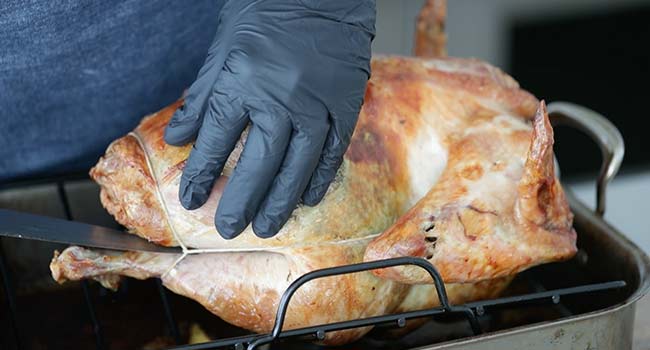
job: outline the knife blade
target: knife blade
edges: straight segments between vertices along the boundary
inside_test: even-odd
[[[0,209],[0,236],[76,245],[87,247],[126,251],[140,251],[170,253],[182,253],[181,248],[177,247],[164,247],[147,241],[135,235],[122,231],[84,223],[59,219],[5,209]]]

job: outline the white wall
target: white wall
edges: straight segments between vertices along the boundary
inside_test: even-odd
[[[502,68],[506,68],[508,51],[508,27],[511,21],[524,18],[547,17],[557,17],[580,13],[593,13],[604,12],[641,3],[649,3],[649,0],[447,0],[448,18],[446,26],[448,37],[448,51],[451,56],[480,58]],[[425,0],[377,0],[377,36],[374,43],[375,53],[385,53],[410,55],[412,47],[415,18]],[[552,43],[547,43],[547,48],[552,49]]]
[[[393,54],[410,55],[412,49],[415,18],[426,0],[377,0],[377,21],[376,25],[377,31],[377,35],[373,43],[373,50],[377,53]]]

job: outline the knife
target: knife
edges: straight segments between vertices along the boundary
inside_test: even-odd
[[[170,253],[182,253],[181,247],[164,247],[147,241],[135,235],[122,231],[94,225],[31,214],[10,210],[0,209],[0,236],[67,244],[96,248],[126,251],[140,251]]]

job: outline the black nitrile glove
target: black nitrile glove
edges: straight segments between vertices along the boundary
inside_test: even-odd
[[[225,239],[235,238],[252,220],[254,233],[261,237],[270,237],[276,234],[288,219],[301,198],[306,205],[315,205],[321,200],[341,163],[357,121],[370,71],[371,42],[374,36],[375,0],[230,0],[222,10],[216,36],[205,63],[187,94],[184,106],[175,113],[165,132],[165,142],[174,145],[182,145],[197,139],[181,177],[179,195],[181,203],[187,209],[196,209],[206,202],[216,179],[245,127],[251,122],[251,129],[239,161],[226,186],[215,216],[216,229]]]

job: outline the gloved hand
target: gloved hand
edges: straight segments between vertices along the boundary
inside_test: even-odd
[[[357,121],[370,71],[371,42],[374,38],[375,0],[231,0],[222,9],[215,39],[197,79],[189,89],[184,106],[175,113],[165,131],[165,142],[174,145],[181,145],[196,140],[182,175],[179,193],[181,204],[187,209],[196,209],[206,202],[216,179],[245,127],[250,123],[251,128],[239,161],[224,190],[215,217],[216,230],[226,239],[234,238],[251,223],[256,236],[269,237],[275,235],[286,222],[301,198],[306,205],[315,205],[321,200],[341,163]]]

